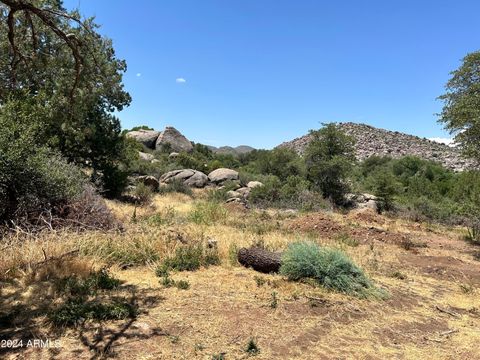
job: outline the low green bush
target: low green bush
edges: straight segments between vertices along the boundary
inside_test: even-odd
[[[151,187],[140,182],[135,187],[133,194],[136,198],[139,204],[144,205],[148,204],[152,201],[153,195],[153,191]]]
[[[65,300],[60,305],[49,311],[48,316],[49,320],[56,326],[73,326],[87,320],[92,320],[99,321],[124,319],[130,317],[135,317],[137,314],[137,307],[119,298],[110,299],[96,296],[101,292],[104,296],[108,291],[116,290],[120,287],[121,281],[111,276],[106,269],[93,272],[85,278],[74,276],[61,279],[57,282],[57,289],[60,299]]]
[[[260,349],[256,342],[254,338],[251,338],[248,343],[245,350],[249,355],[254,356],[260,353]]]
[[[93,295],[102,290],[112,290],[116,289],[120,286],[121,282],[120,280],[112,277],[107,270],[102,270],[91,273],[87,278],[83,279],[76,276],[70,276],[60,280],[57,286],[60,293],[70,296],[80,296]]]
[[[325,247],[321,247],[314,243],[310,242],[301,242],[297,243],[292,243],[282,257],[282,264],[280,270],[281,274],[287,276],[289,280],[313,279],[321,285],[329,289],[360,297],[375,296],[381,295],[380,291],[376,289],[372,282],[364,273],[346,254],[339,250]]]
[[[78,324],[83,321],[88,320],[104,321],[107,320],[119,320],[134,317],[137,315],[137,308],[128,302],[117,300],[105,303],[94,301],[86,301],[80,298],[81,299],[71,299],[51,312],[48,317],[52,323],[57,326],[73,326]]]

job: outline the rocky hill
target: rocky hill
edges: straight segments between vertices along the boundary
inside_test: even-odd
[[[396,158],[408,155],[413,155],[421,158],[438,162],[446,167],[457,171],[461,171],[473,166],[473,161],[463,158],[458,148],[439,143],[423,138],[394,131],[385,130],[364,124],[347,122],[345,123],[338,123],[341,129],[356,140],[356,155],[358,160],[362,160],[373,155],[384,156],[389,156]],[[301,154],[305,151],[305,150],[311,138],[309,134],[284,143],[278,146],[290,148]]]

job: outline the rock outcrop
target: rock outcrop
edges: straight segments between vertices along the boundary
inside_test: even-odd
[[[219,184],[223,183],[223,182],[231,180],[234,181],[239,179],[239,175],[237,171],[231,169],[223,168],[219,168],[209,173],[208,177],[212,183]]]
[[[157,190],[159,186],[159,182],[154,176],[148,175],[145,175],[137,177],[137,181],[138,181],[149,187],[153,190]]]
[[[153,161],[154,159],[154,155],[148,153],[140,152],[139,153],[139,157],[141,160],[148,161]]]
[[[149,130],[140,129],[140,130],[129,131],[126,136],[134,139],[145,146],[147,148],[154,150],[163,150],[167,149],[171,150],[172,158],[176,156],[182,151],[189,152],[193,151],[193,143],[185,137],[182,133],[172,126],[167,126],[163,131]],[[235,147],[225,146],[221,147],[207,146],[212,152],[220,154],[227,154],[236,156],[248,153],[254,150],[254,148],[244,145]]]
[[[154,150],[155,149],[160,150],[168,146],[172,152],[178,153],[183,151],[188,152],[193,151],[193,145],[186,137],[173,127],[167,126],[163,131],[147,130],[141,130],[131,131],[126,134],[127,137],[132,138],[142,144],[147,148]]]
[[[171,126],[167,126],[159,135],[156,141],[156,150],[161,150],[168,145],[173,152],[183,152],[181,151],[189,152],[193,150],[193,146],[191,142],[182,134],[178,130]]]
[[[144,145],[146,147],[154,150],[157,139],[160,134],[160,132],[159,131],[151,130],[138,130],[136,131],[131,131],[126,134],[127,138],[132,138]]]
[[[192,187],[203,188],[208,184],[209,180],[206,174],[196,170],[190,169],[182,169],[180,170],[176,170],[168,172],[162,175],[159,180],[161,184],[168,184],[176,180],[181,181],[186,185]]]
[[[363,160],[373,155],[382,156],[389,156],[393,158],[399,158],[408,155],[417,156],[424,159],[434,161],[439,163],[446,167],[456,171],[461,171],[474,166],[474,162],[468,159],[463,158],[458,148],[439,143],[423,138],[394,131],[385,130],[362,124],[348,122],[346,123],[339,123],[340,128],[346,133],[354,138],[356,142],[355,151],[358,160]],[[298,154],[303,154],[311,139],[310,135],[304,136],[282,144],[278,147],[286,147],[295,150]]]

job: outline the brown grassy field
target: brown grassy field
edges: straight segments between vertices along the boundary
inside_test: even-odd
[[[480,248],[463,240],[463,230],[384,217],[371,212],[293,214],[289,212],[272,210],[248,210],[236,205],[208,205],[198,192],[195,199],[179,194],[156,196],[151,205],[134,210],[134,206],[110,201],[109,206],[126,225],[123,233],[49,231],[31,236],[19,233],[6,239],[0,254],[0,339],[40,339],[59,340],[58,347],[40,347],[0,348],[0,359],[88,359],[92,358],[147,359],[332,359],[480,359],[478,344],[480,337]],[[377,284],[391,294],[387,300],[361,299],[330,291],[308,283],[291,282],[279,275],[265,275],[239,266],[235,260],[236,249],[258,243],[271,250],[284,250],[289,243],[306,239],[344,250]],[[46,315],[58,301],[55,284],[58,279],[73,274],[80,276],[106,266],[111,274],[123,281],[119,291],[101,296],[120,296],[138,307],[140,314],[134,319],[99,322],[88,321],[76,327],[60,328],[51,326]],[[193,271],[173,272],[172,279],[189,281],[189,289],[165,288],[155,274],[156,265],[185,243],[205,242],[209,239],[216,239],[221,264]],[[260,351],[255,356],[245,351],[249,340],[253,338]],[[55,260],[59,255],[79,250],[71,255]]]

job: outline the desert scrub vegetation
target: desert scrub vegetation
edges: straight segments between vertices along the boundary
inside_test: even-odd
[[[297,281],[307,279],[313,279],[320,285],[328,289],[359,297],[383,297],[387,294],[375,287],[373,283],[365,274],[346,254],[339,250],[327,247],[322,247],[312,242],[297,242],[289,245],[282,257],[280,271],[281,274],[285,276],[290,280]]]
[[[187,185],[185,185],[183,181],[176,179],[165,185],[160,186],[159,190],[157,191],[161,194],[176,193],[181,193],[192,197],[193,196],[193,192],[191,188]]]
[[[68,300],[68,301],[54,310],[49,314],[49,318],[54,325],[59,326],[73,326],[88,320],[102,321],[111,320],[120,320],[131,317],[135,317],[137,313],[136,307],[125,301],[116,300],[106,303],[94,301],[86,301],[77,298]]]
[[[168,257],[157,267],[156,272],[157,276],[162,276],[170,270],[183,271],[191,271],[198,270],[201,266],[207,267],[213,265],[220,265],[220,259],[217,248],[205,246],[201,243],[196,244],[191,244],[177,247],[173,256]]]
[[[88,320],[102,321],[109,320],[118,320],[136,316],[137,310],[135,306],[124,299],[115,297],[111,299],[104,296],[98,296],[116,290],[120,287],[121,282],[109,274],[107,270],[103,269],[91,272],[85,279],[75,276],[71,276],[57,280],[57,290],[59,297],[63,299],[62,303],[51,310],[48,315],[49,320],[56,326],[73,326]]]
[[[213,201],[196,201],[189,215],[189,220],[194,223],[198,225],[211,225],[219,223],[224,223],[227,219],[228,212],[223,205],[217,202]]]

